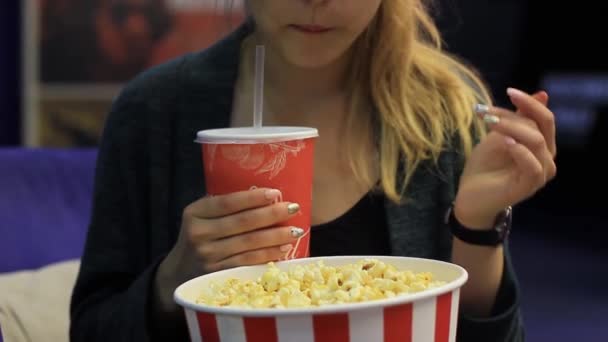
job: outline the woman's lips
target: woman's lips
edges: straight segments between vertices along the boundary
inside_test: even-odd
[[[320,34],[328,32],[332,30],[332,29],[333,28],[316,25],[291,25],[289,26],[301,32],[309,34]]]

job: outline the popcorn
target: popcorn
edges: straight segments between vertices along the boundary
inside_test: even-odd
[[[227,306],[249,308],[298,308],[315,307],[336,304],[353,303],[383,299],[419,292],[446,284],[445,282],[433,280],[433,275],[428,272],[415,273],[408,270],[400,271],[393,266],[375,259],[365,259],[356,263],[336,267],[326,266],[321,260],[316,264],[294,266],[286,272],[281,270],[272,262],[268,264],[268,269],[255,281],[249,280],[229,279],[222,284],[214,282],[202,291],[196,302],[200,304],[223,307]]]

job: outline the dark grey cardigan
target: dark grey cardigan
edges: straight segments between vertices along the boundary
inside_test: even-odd
[[[161,328],[171,327],[167,336],[149,322],[151,308],[149,302],[156,267],[176,241],[183,208],[205,194],[200,148],[193,140],[197,130],[229,126],[233,92],[238,70],[240,42],[251,30],[243,26],[211,48],[199,53],[187,55],[145,72],[127,86],[114,103],[105,127],[97,164],[92,214],[86,246],[71,305],[71,341],[119,341],[184,340],[188,337],[184,319],[180,317]],[[431,258],[449,260],[451,252],[451,235],[442,222],[443,214],[454,197],[463,160],[455,149],[447,149],[440,159],[438,168],[430,164],[421,165],[413,178],[408,194],[410,201],[402,206],[386,201],[386,211],[393,255]],[[458,341],[523,341],[523,330],[518,305],[519,291],[507,252],[505,271],[493,316],[482,320],[461,315]]]

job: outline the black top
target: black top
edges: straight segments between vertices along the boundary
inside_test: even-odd
[[[312,227],[311,236],[310,253],[312,257],[318,256],[345,255],[391,255],[390,242],[384,206],[384,197],[381,193],[371,192],[362,197],[358,202],[343,215],[329,222]]]
[[[183,209],[206,194],[200,146],[193,142],[198,130],[230,126],[234,89],[237,78],[241,42],[252,30],[245,26],[206,51],[186,55],[145,72],[130,83],[115,101],[106,122],[97,161],[91,218],[80,270],[72,296],[70,337],[72,342],[105,342],[188,341],[188,332],[183,314],[157,325],[151,323],[151,294],[157,267],[176,242],[180,227]],[[450,261],[453,236],[443,222],[443,216],[454,199],[463,165],[462,154],[456,145],[447,144],[437,163],[423,162],[414,172],[403,205],[384,200],[386,222],[392,255],[435,259]],[[459,314],[458,341],[521,341],[523,334],[519,305],[519,289],[508,249],[505,245],[505,265],[494,313],[491,317],[476,318]],[[337,251],[327,248],[323,253],[332,254]]]

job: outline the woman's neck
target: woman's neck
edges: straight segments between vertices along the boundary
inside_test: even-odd
[[[315,98],[320,98],[331,97],[345,92],[348,63],[348,56],[346,55],[328,65],[316,68],[307,68],[294,65],[288,62],[274,51],[268,50],[268,61],[266,65],[266,73],[267,87],[278,94],[282,94],[290,98],[298,97]]]

